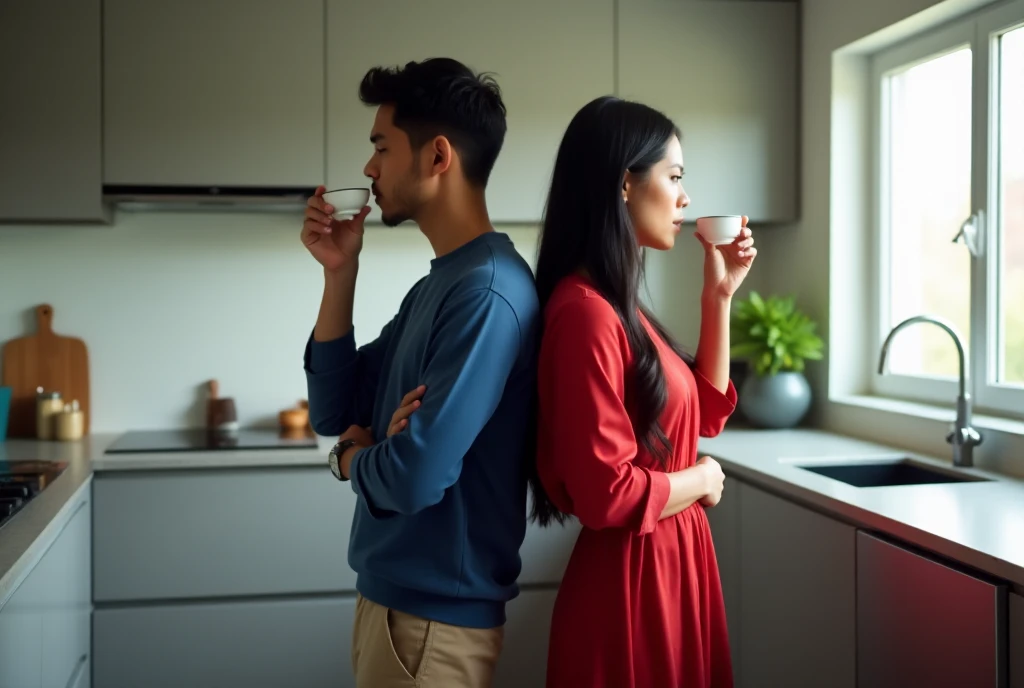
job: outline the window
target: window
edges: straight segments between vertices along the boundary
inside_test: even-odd
[[[976,409],[1024,418],[1024,0],[1013,0],[878,53],[873,59],[876,172],[874,187],[876,216],[875,334],[879,347],[894,326],[910,316],[929,315],[943,318],[960,334],[966,357],[965,366]],[[949,405],[955,397],[959,365],[956,347],[946,331],[929,324],[916,324],[901,331],[890,344],[887,375],[874,375],[875,393]]]

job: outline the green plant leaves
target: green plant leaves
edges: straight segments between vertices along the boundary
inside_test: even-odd
[[[822,360],[824,343],[816,333],[816,323],[796,308],[793,296],[771,296],[764,298],[753,290],[746,300],[735,301],[731,320],[731,356],[748,360],[758,375],[773,375],[782,371],[803,372],[806,360]]]

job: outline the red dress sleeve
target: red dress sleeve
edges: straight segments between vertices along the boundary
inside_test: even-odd
[[[737,401],[737,393],[731,380],[728,381],[727,388],[724,393],[715,387],[695,366],[692,370],[696,383],[700,417],[699,436],[708,438],[714,437],[722,431],[726,422],[735,409]]]
[[[624,329],[611,306],[601,297],[593,293],[561,303],[548,320],[542,340],[539,364],[539,426],[538,469],[548,494],[561,510],[575,515],[583,525],[591,529],[626,528],[642,534],[652,532],[669,497],[669,480],[665,473],[637,465],[638,446],[625,405],[625,376],[630,355]]]

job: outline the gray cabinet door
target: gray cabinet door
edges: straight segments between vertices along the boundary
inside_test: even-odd
[[[92,659],[95,685],[105,688],[222,688],[226,686],[244,686],[248,688],[279,688],[283,686],[301,686],[305,688],[350,688],[354,685],[351,666],[351,637],[356,601],[354,597],[309,597],[300,599],[255,601],[97,609],[94,614],[94,650]]]
[[[1009,682],[1010,688],[1024,688],[1024,596],[1012,594],[1009,597]]]
[[[743,483],[740,487],[741,529],[740,618],[741,672],[746,687],[766,686],[852,688],[856,680],[855,528]]]
[[[978,688],[1005,685],[1000,619],[1006,604],[1005,589],[961,572],[945,565],[863,532],[857,532],[857,599],[858,685],[868,688],[904,688],[908,686],[970,686]]]
[[[620,0],[618,30],[618,95],[639,101],[663,111],[681,128],[686,175],[683,182],[692,202],[686,213],[688,218],[714,214],[747,214],[752,222],[792,220],[797,217],[799,65],[798,3],[743,0],[728,2],[682,2],[678,0]]]
[[[326,592],[354,590],[356,577],[346,560],[355,496],[349,484],[336,481],[324,467],[231,470],[101,473],[94,478],[94,601],[99,602]]]
[[[108,184],[228,186],[232,185],[315,186],[324,179],[324,0],[175,0],[104,0],[104,181]],[[333,37],[344,42],[344,32]]]
[[[88,503],[83,503],[31,575],[41,577],[46,587],[46,606],[42,615],[42,630],[44,641],[44,662],[42,670],[42,688],[66,688],[80,664],[89,657],[91,638],[91,510]]]
[[[34,0],[30,2],[0,2],[0,120],[0,221],[37,220],[105,221],[106,217],[102,202],[101,43],[101,0],[80,0],[72,3],[53,0]]]
[[[0,611],[0,688],[65,688],[76,678],[76,671],[83,661],[87,661],[90,650],[90,510],[88,501],[84,500],[51,545]]]
[[[42,627],[46,591],[44,581],[29,574],[0,610],[0,688],[40,688],[42,679],[43,650]]]
[[[739,672],[741,666],[740,655],[740,591],[742,564],[740,547],[741,491],[739,482],[734,478],[726,477],[722,500],[713,508],[705,510],[711,529],[716,557],[718,564],[726,608],[733,667],[737,686],[743,684]]]
[[[555,589],[533,589],[521,592],[519,596],[507,605],[504,644],[494,679],[494,688],[513,688],[542,687],[545,683],[547,655],[552,611],[557,594]]]

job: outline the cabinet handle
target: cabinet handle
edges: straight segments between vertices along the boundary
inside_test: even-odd
[[[80,658],[67,684],[67,688],[76,688],[79,684],[81,678],[87,664],[88,658],[88,654],[83,654]]]

